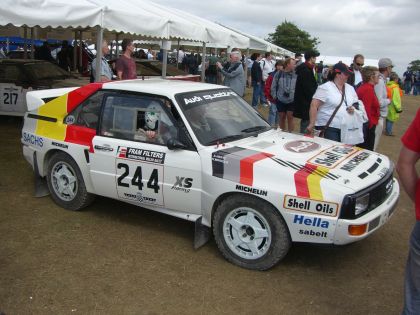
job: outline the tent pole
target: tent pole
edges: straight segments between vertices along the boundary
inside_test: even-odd
[[[77,29],[75,32],[74,30],[74,34],[73,51],[73,65],[72,67],[74,72],[77,68],[77,32],[78,34]]]
[[[177,52],[176,59],[177,67],[179,70],[178,60],[179,56],[180,40],[181,39],[178,39],[177,44]],[[185,51],[184,53],[184,59],[185,57]]]
[[[82,59],[83,53],[83,47],[82,34],[82,30],[80,30],[79,34],[80,46],[79,55],[78,64],[78,68],[80,73],[83,73],[83,57]]]
[[[203,42],[203,50],[202,54],[201,71],[201,82],[205,82],[205,67],[206,51],[206,44],[207,43]]]
[[[119,33],[116,33],[116,56],[114,57],[118,58],[119,56]]]
[[[245,60],[245,71],[244,69],[245,83],[246,81],[248,85],[248,64],[247,60],[249,57],[250,50],[251,49],[247,48],[245,59],[244,62]]]
[[[102,51],[101,46],[102,48],[103,34],[103,30],[101,26],[97,26],[97,36],[96,41],[97,39],[96,46],[96,65],[95,78],[95,82],[100,82],[101,80],[101,65],[102,55]]]
[[[32,27],[31,30],[31,49],[30,58],[33,59],[34,59],[34,54],[35,50],[34,43],[34,27]]]
[[[24,59],[28,59],[27,52],[27,26],[24,26]]]
[[[167,67],[167,61],[168,49],[170,46],[170,41],[166,40],[162,40],[161,48],[163,49],[163,58],[162,63],[163,61],[162,68],[162,79],[166,79]]]

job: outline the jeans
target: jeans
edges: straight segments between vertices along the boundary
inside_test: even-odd
[[[276,102],[272,102],[269,109],[268,118],[268,123],[272,126],[278,126],[279,117],[276,104],[274,103]]]
[[[406,95],[410,94],[412,87],[412,82],[408,81],[407,81],[405,82],[404,83],[404,87],[405,93]]]
[[[300,132],[301,134],[305,134],[306,132],[306,130],[310,122],[311,121],[307,120],[301,119],[300,124]]]
[[[331,127],[329,127],[325,130],[324,134],[324,138],[327,139],[339,142],[341,142],[341,133],[340,129]],[[320,130],[321,130],[325,127],[321,126],[316,126],[315,129]]]
[[[404,306],[402,314],[405,315],[411,315],[420,314],[420,221],[416,221],[416,222],[412,231],[409,244],[409,252],[406,267],[405,275],[404,296]]]
[[[262,83],[256,84],[258,83],[254,81],[253,83],[252,81],[253,89],[252,105],[255,109],[258,105],[259,100],[261,104],[266,103],[266,100],[264,95],[263,94],[263,85]]]
[[[206,77],[206,82],[209,83],[213,84],[217,84],[217,74],[208,74]]]
[[[387,119],[386,120],[386,124],[385,131],[387,135],[391,135],[392,134],[393,122]]]

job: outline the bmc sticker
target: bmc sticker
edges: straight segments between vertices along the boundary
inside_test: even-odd
[[[285,149],[291,152],[298,153],[305,153],[318,150],[321,146],[319,144],[311,141],[306,141],[300,140],[298,141],[294,141],[286,143],[284,146]]]
[[[296,197],[297,196],[286,195],[284,198],[283,208],[296,211],[307,212],[313,214],[329,216],[335,217],[338,212],[338,204],[334,203],[316,200]]]
[[[329,168],[333,168],[348,158],[355,153],[359,151],[359,149],[355,147],[348,146],[342,145],[338,146],[338,145],[323,151],[314,157],[307,162],[314,165],[323,166]]]

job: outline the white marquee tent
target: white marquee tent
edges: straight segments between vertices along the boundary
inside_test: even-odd
[[[74,0],[70,1],[62,0],[3,0],[0,12],[0,26],[35,27],[45,28],[49,27],[63,29],[96,31],[96,40],[100,47],[104,31],[106,32],[130,34],[137,38],[151,38],[167,40],[179,39],[202,42],[204,47],[206,42],[215,42],[227,46],[244,47],[248,45],[249,39],[235,32],[224,29],[219,25],[181,11],[164,7],[145,0],[130,1],[126,0]],[[100,59],[102,51],[98,50],[97,71],[100,71]],[[165,47],[165,54],[168,47]],[[162,75],[165,76],[165,71]]]

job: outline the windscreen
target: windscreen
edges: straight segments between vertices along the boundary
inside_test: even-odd
[[[187,119],[187,121],[199,141],[203,145],[211,145],[219,143],[224,143],[255,135],[261,132],[269,130],[270,126],[249,104],[230,89],[220,89],[216,90],[211,90],[182,93],[176,95],[176,99]]]
[[[64,79],[72,77],[69,73],[59,67],[58,66],[48,62],[43,62],[39,63],[30,63],[24,65],[25,69],[34,80],[55,80]]]

